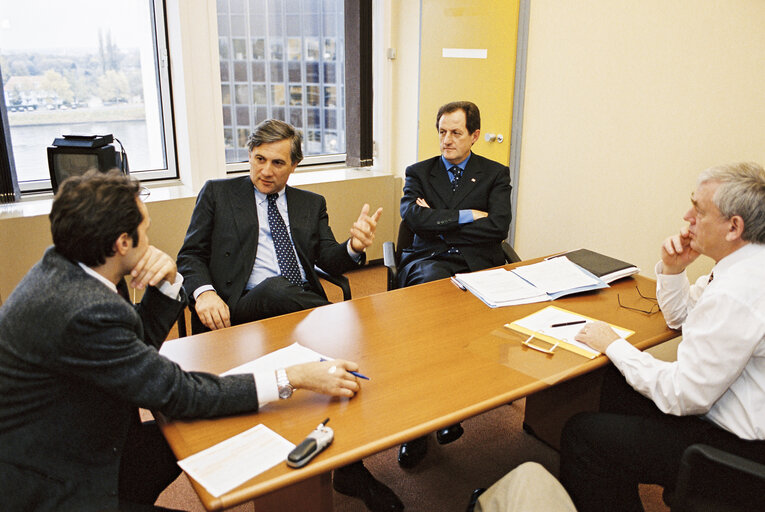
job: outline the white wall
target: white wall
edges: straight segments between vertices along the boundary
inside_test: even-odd
[[[419,68],[420,2],[411,0],[376,0],[383,33],[380,38],[381,48],[375,49],[375,53],[381,53],[380,66],[375,68],[375,72],[382,77],[376,83],[375,98],[380,100],[379,108],[375,110],[374,115],[379,124],[375,137],[377,152],[375,165],[386,171],[402,177],[407,166],[416,162],[417,155]],[[395,59],[391,60],[386,57],[388,48],[394,49],[396,53]]]
[[[765,2],[758,0],[715,1],[711,0],[659,0],[625,1],[603,0],[532,0],[520,176],[520,193],[515,247],[524,258],[585,246],[639,264],[645,274],[652,275],[661,240],[681,227],[697,174],[706,167],[732,161],[753,160],[765,163]],[[712,265],[709,260],[695,263],[690,274],[697,275]]]

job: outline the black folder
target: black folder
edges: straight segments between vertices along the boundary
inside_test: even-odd
[[[572,262],[589,271],[607,283],[638,273],[640,269],[634,265],[612,257],[604,255],[588,249],[580,249],[565,253],[559,256],[565,256]]]

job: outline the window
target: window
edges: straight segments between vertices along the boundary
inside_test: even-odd
[[[0,68],[7,114],[16,175],[22,191],[50,190],[50,184],[46,149],[56,138],[66,134],[90,135],[111,133],[123,144],[129,158],[130,172],[142,180],[177,177],[172,126],[164,17],[161,3],[148,0],[127,3],[117,0],[69,0],[65,2],[0,0]]]
[[[306,163],[344,161],[346,151],[344,81],[344,0],[217,0],[221,88],[223,101],[224,133],[227,165],[246,162],[248,158],[246,142],[255,125],[266,119],[276,118],[290,123],[303,132]],[[232,171],[243,167],[234,165]]]

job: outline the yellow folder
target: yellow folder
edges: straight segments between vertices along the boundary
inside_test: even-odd
[[[576,313],[552,305],[506,325],[505,327],[527,335],[530,337],[523,343],[531,348],[547,353],[552,354],[557,346],[591,359],[597,357],[600,353],[592,349],[587,349],[578,345],[573,336],[588,322],[597,321],[597,319]],[[612,324],[608,324],[624,339],[632,335],[635,332]],[[543,349],[531,343],[532,337],[553,345],[551,349]],[[558,324],[572,324],[557,328],[552,326]]]

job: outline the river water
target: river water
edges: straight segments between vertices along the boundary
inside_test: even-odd
[[[29,181],[49,178],[47,155],[47,147],[53,143],[54,139],[67,135],[99,135],[112,134],[121,141],[128,156],[130,169],[134,170],[145,169],[161,169],[166,167],[163,155],[150,156],[146,122],[141,119],[131,121],[120,121],[54,124],[21,126],[11,126],[10,131],[16,171],[19,181]],[[119,145],[115,143],[115,147],[119,151]]]

